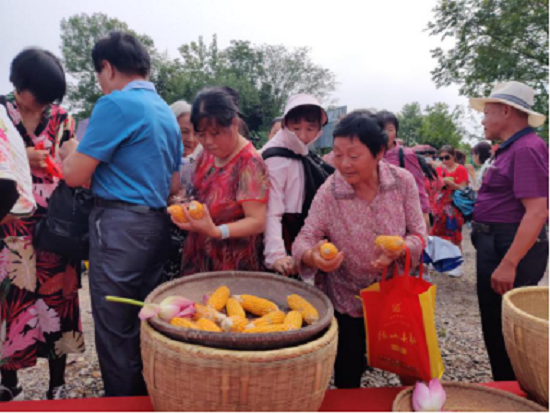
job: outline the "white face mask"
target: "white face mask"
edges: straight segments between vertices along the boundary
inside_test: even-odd
[[[313,145],[322,135],[323,130],[321,129],[315,138],[306,145],[296,134],[296,133],[286,128],[284,130],[290,137],[294,139],[298,142],[303,146],[309,148],[313,148]]]

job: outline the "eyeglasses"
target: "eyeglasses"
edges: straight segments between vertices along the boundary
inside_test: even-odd
[[[444,156],[437,158],[441,161],[447,161],[451,159],[451,156],[447,155],[445,156]]]

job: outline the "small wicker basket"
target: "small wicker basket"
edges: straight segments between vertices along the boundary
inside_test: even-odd
[[[522,389],[540,403],[548,406],[549,380],[549,291],[548,287],[528,287],[515,289],[507,293],[503,299],[503,332],[507,350],[517,379]]]
[[[244,351],[217,349],[173,340],[156,331],[146,322],[142,322],[141,347],[144,367],[143,373],[154,408],[158,411],[317,411],[321,404],[332,374],[337,348],[337,322],[333,319],[328,330],[319,339],[294,347],[265,351]]]
[[[505,412],[520,411],[548,411],[541,406],[531,401],[508,392],[475,384],[448,382],[442,383],[446,393],[446,401],[444,407],[444,411],[475,411],[480,412],[501,411]],[[412,399],[413,389],[409,388],[399,393],[394,401],[392,411],[406,411],[410,412],[414,411],[412,404]]]

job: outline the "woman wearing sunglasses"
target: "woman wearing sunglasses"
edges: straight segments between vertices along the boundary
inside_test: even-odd
[[[439,152],[439,160],[441,164],[437,169],[438,176],[442,178],[443,182],[443,186],[435,199],[432,209],[434,216],[434,223],[432,227],[431,234],[449,240],[461,248],[462,238],[462,227],[464,223],[464,219],[461,212],[454,206],[452,197],[454,191],[465,188],[469,182],[469,175],[467,170],[464,166],[457,163],[455,157],[455,149],[449,145],[444,145]],[[462,265],[447,273],[453,277],[458,277],[463,274]]]

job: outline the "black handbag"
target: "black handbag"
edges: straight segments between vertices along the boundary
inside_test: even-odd
[[[49,200],[47,214],[37,223],[34,233],[34,245],[37,249],[80,260],[87,260],[89,253],[89,226],[88,219],[94,204],[93,196],[90,190],[82,187],[71,188],[64,181],[60,181]]]

